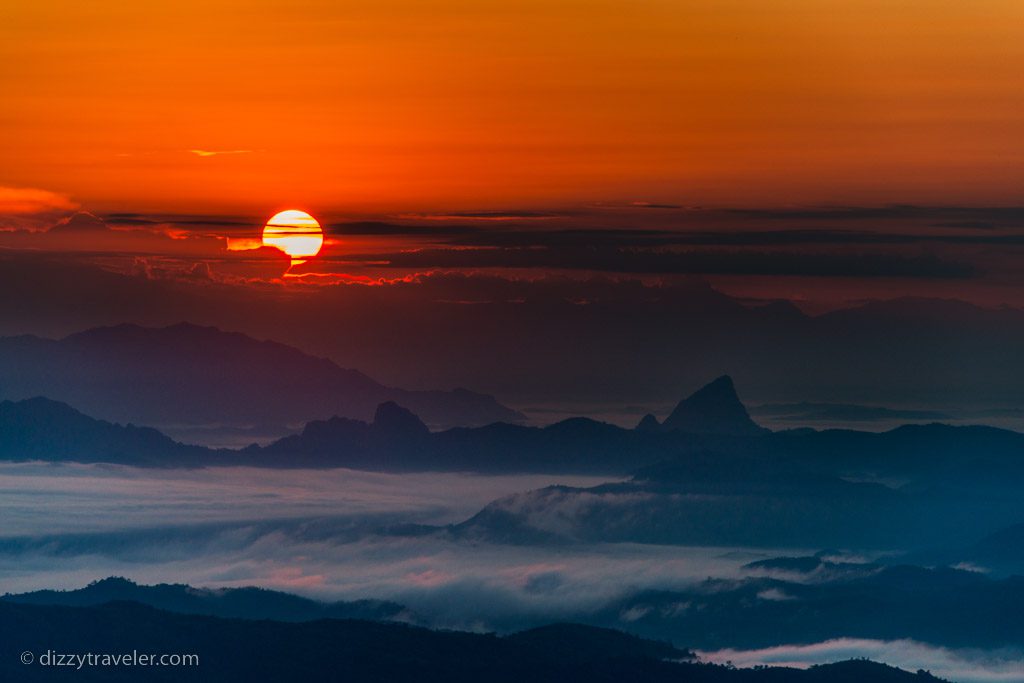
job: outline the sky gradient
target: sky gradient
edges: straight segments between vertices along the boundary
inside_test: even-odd
[[[756,2],[752,0],[522,1],[195,2],[4,2],[0,14],[0,81],[5,92],[0,131],[0,185],[49,191],[94,211],[239,212],[299,206],[315,213],[410,210],[438,211],[561,206],[602,201],[642,201],[727,206],[839,203],[1020,203],[1024,136],[1024,7],[1013,0],[883,2],[879,0]]]

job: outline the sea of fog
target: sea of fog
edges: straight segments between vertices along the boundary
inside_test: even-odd
[[[536,618],[562,618],[638,589],[681,587],[706,577],[735,575],[741,564],[771,554],[754,549],[704,548],[615,544],[556,546],[516,546],[458,539],[430,528],[464,521],[497,497],[553,484],[589,486],[607,478],[551,475],[486,476],[454,473],[391,474],[344,470],[277,470],[253,468],[145,469],[114,465],[25,463],[0,465],[0,496],[5,522],[0,533],[0,592],[17,592],[45,588],[75,588],[110,575],[124,576],[141,583],[169,582],[211,587],[258,585],[324,599],[382,598],[403,602],[439,625],[466,628],[494,628]]]
[[[678,589],[706,578],[740,576],[740,567],[753,559],[806,552],[810,549],[778,549],[656,546],[639,544],[509,545],[462,538],[446,533],[442,527],[466,520],[489,502],[504,495],[554,484],[590,486],[606,478],[547,475],[486,476],[451,473],[391,474],[343,470],[278,470],[251,468],[145,469],[114,465],[0,463],[0,594],[48,588],[74,589],[106,576],[123,576],[140,583],[182,583],[205,587],[261,586],[327,600],[388,599],[405,604],[433,626],[477,630],[509,630],[545,621],[571,619],[641,589]],[[947,679],[969,683],[989,681],[1024,683],[1024,657],[1018,652],[955,651],[908,641],[891,642],[845,639],[816,644],[785,646],[753,651],[702,652],[704,659],[745,666],[759,664],[809,665],[862,655],[909,669],[924,668]]]

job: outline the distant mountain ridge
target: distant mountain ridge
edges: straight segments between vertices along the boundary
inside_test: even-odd
[[[988,427],[909,425],[881,433],[842,430],[792,430],[771,433],[750,421],[727,376],[692,394],[673,414],[681,419],[659,424],[653,416],[632,430],[585,418],[571,418],[542,428],[499,422],[472,428],[459,427],[433,433],[413,411],[390,400],[377,405],[371,422],[342,417],[309,421],[301,432],[262,446],[253,445],[242,449],[212,449],[178,443],[154,429],[97,420],[61,402],[38,397],[21,401],[0,401],[0,459],[96,462],[109,462],[158,467],[221,465],[246,465],[272,467],[339,467],[383,471],[569,472],[617,475],[636,474],[662,481],[745,480],[749,486],[762,486],[772,482],[785,487],[844,478],[909,477],[922,486],[970,482],[998,487],[1020,475],[1024,467],[1024,434]],[[669,423],[684,423],[697,417],[692,429],[711,428],[709,434],[666,428]],[[727,400],[704,400],[710,394]]]
[[[1024,625],[1019,618],[1019,607],[1024,599],[1024,577],[993,579],[981,573],[945,567],[892,566],[841,564],[821,575],[796,577],[799,558],[776,558],[747,569],[775,568],[779,572],[725,579],[713,579],[679,590],[645,590],[614,601],[597,612],[590,623],[610,628],[622,628],[640,636],[688,643],[698,649],[775,647],[781,643],[817,643],[837,638],[862,638],[891,641],[905,639],[947,648],[1018,648],[1024,640]]]
[[[56,340],[27,336],[0,338],[0,399],[22,399],[40,395],[68,403],[89,414],[112,421],[151,425],[172,431],[183,426],[217,425],[232,426],[272,425],[282,429],[288,425],[339,415],[357,419],[370,419],[379,404],[393,400],[413,410],[433,427],[474,426],[500,421],[523,421],[523,415],[500,404],[495,398],[463,389],[448,391],[412,391],[384,386],[358,371],[342,368],[328,359],[314,357],[286,345],[212,328],[183,323],[163,328],[148,328],[130,324],[91,329]]]
[[[650,683],[677,683],[682,680],[717,683],[930,683],[939,680],[924,672],[912,673],[874,662],[851,660],[807,669],[777,668],[746,670],[695,662],[694,654],[665,642],[649,640],[612,630],[577,624],[554,624],[505,636],[454,631],[434,631],[402,624],[330,619],[298,623],[177,614],[127,602],[114,602],[94,607],[74,607],[16,604],[0,600],[0,638],[18,647],[0,660],[0,680],[52,680],[52,671],[34,662],[43,652],[72,653],[169,653],[195,655],[188,665],[169,667],[149,666],[144,671],[148,680],[175,681],[201,674],[202,679],[225,683],[285,681],[375,683],[386,681],[428,681],[452,683],[563,683],[568,680],[601,683],[640,680]],[[135,666],[85,666],[73,673],[76,681],[133,681],[141,679]],[[28,661],[20,655],[23,651],[33,655]]]
[[[87,416],[67,404],[40,397],[19,401],[0,401],[0,459],[27,461],[25,460],[121,463],[154,467],[197,466],[213,460],[214,452],[203,447],[180,444],[153,428],[115,424]]]
[[[197,588],[182,584],[141,585],[122,577],[111,577],[91,583],[80,589],[65,591],[43,590],[19,594],[0,595],[0,601],[27,605],[56,605],[72,607],[90,607],[118,601],[129,601],[172,612],[216,616],[224,618],[267,619],[282,621],[308,621],[326,618],[409,622],[413,620],[411,612],[404,606],[393,602],[377,600],[362,600],[347,602],[319,602],[288,593],[253,587],[214,589]]]
[[[745,565],[737,577],[712,579],[672,590],[635,590],[607,598],[599,607],[570,614],[575,623],[544,624],[546,618],[536,615],[513,621],[506,630],[528,629],[505,637],[535,644],[558,644],[564,657],[601,657],[601,647],[613,651],[638,646],[653,654],[670,654],[667,643],[700,649],[772,647],[781,643],[814,643],[842,637],[882,640],[909,639],[942,647],[1012,647],[1024,642],[1024,628],[1016,617],[1024,592],[1024,580],[1020,576],[995,579],[978,572],[950,568],[828,560],[820,553],[813,556],[770,558]],[[296,622],[349,619],[431,627],[429,614],[421,618],[400,604],[382,600],[322,602],[284,592],[253,587],[209,589],[182,584],[141,585],[121,577],[108,577],[72,591],[43,590],[0,596],[0,604],[42,607],[89,608],[128,602],[177,614],[236,619]],[[674,658],[686,659],[688,650],[678,649]],[[879,609],[890,615],[886,620],[876,619]],[[764,630],[763,623],[776,623],[775,629]],[[655,639],[636,644],[635,637]],[[921,619],[923,613],[940,617]]]

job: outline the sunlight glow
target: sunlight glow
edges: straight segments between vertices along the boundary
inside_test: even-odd
[[[317,255],[322,247],[324,239],[320,224],[308,213],[298,210],[287,210],[278,213],[271,218],[264,227],[262,235],[263,245],[275,247],[290,256],[294,261],[309,258]]]

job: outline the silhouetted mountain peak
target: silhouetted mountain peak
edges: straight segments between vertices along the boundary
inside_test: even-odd
[[[727,375],[723,375],[700,389],[689,397],[680,402],[675,409],[662,425],[663,430],[676,430],[701,434],[759,435],[768,431],[753,422],[737,394],[732,378]]]
[[[732,377],[728,375],[722,375],[695,392],[689,397],[688,401],[697,401],[701,400],[708,401],[713,400],[739,403],[739,400]]]
[[[392,401],[388,401],[379,405],[374,416],[373,428],[389,434],[416,437],[428,435],[429,430],[422,420],[412,412]]]
[[[647,413],[635,427],[635,431],[655,432],[661,430],[661,425],[653,414]]]

